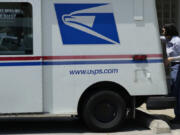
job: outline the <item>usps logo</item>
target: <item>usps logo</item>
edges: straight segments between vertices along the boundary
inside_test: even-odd
[[[102,3],[100,4],[55,4],[55,8],[59,25],[60,31],[62,38],[63,44],[66,45],[78,45],[105,44],[118,44],[120,43],[116,25],[114,16],[113,11],[112,5],[108,3]]]

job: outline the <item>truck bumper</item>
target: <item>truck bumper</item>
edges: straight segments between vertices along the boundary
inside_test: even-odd
[[[152,110],[167,109],[174,108],[176,104],[176,99],[177,98],[173,97],[160,96],[156,97],[150,97],[148,98],[146,104],[147,102],[147,108],[148,110]]]

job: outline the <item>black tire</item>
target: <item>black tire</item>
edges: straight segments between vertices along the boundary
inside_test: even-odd
[[[125,118],[126,106],[124,99],[117,93],[112,91],[99,91],[99,92],[92,94],[86,101],[83,107],[82,115],[83,119],[83,120],[88,127],[89,128],[94,131],[99,131],[103,132],[110,131],[114,131],[120,126],[124,119]]]

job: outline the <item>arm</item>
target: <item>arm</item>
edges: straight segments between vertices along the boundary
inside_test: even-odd
[[[180,60],[180,56],[175,56],[177,57],[170,57],[169,56],[168,61],[171,62],[175,61]]]
[[[169,57],[165,60],[165,64],[166,66],[170,64],[172,62],[176,61],[180,61],[180,56],[175,56],[177,57]]]

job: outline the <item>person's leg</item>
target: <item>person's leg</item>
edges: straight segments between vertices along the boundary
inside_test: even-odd
[[[180,65],[178,65],[178,71],[176,76],[175,85],[173,86],[175,86],[174,90],[175,90],[176,97],[177,103],[176,101],[175,113],[176,119],[180,121]]]
[[[171,79],[170,83],[171,87],[172,96],[176,97],[178,94],[177,87],[177,83],[176,83],[178,78],[177,77],[179,66],[180,65],[175,65],[171,67],[171,72],[170,73]]]

